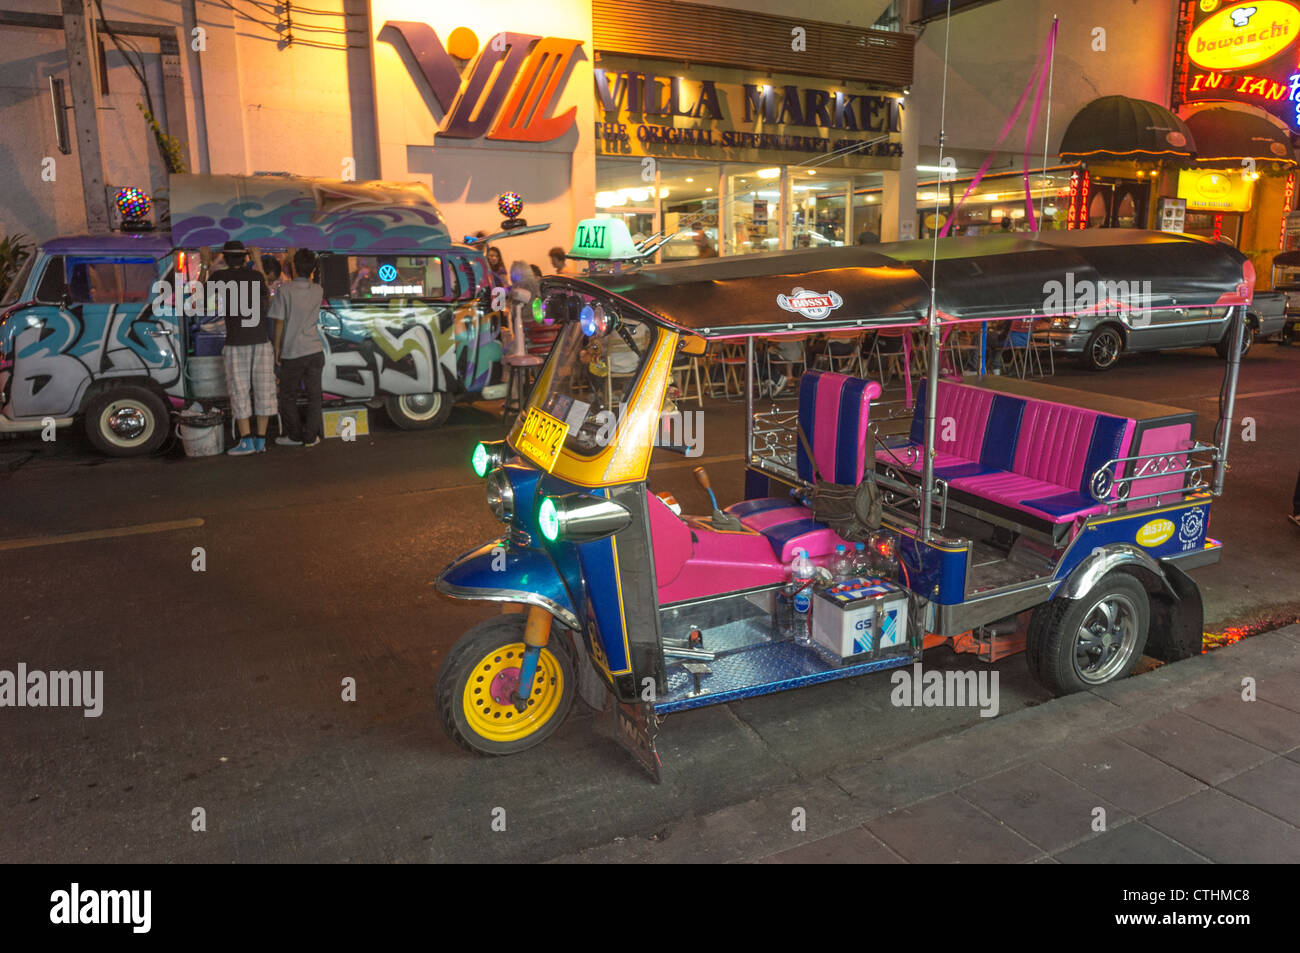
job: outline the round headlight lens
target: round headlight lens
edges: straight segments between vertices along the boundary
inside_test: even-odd
[[[481,441],[476,446],[471,459],[472,468],[478,477],[482,478],[487,475],[490,458],[487,449]]]
[[[515,513],[515,505],[513,489],[503,470],[495,469],[489,475],[485,484],[486,499],[490,510],[497,519],[504,523],[511,522]]]
[[[538,510],[538,527],[544,538],[552,542],[556,541],[559,534],[559,518],[556,503],[548,497],[542,500]]]

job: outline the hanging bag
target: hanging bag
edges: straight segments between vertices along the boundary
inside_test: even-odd
[[[811,506],[814,519],[827,525],[843,539],[854,542],[866,541],[870,534],[881,527],[883,506],[874,471],[875,436],[868,428],[864,450],[865,467],[862,481],[856,486],[834,483],[823,478],[818,467],[809,442],[801,426],[796,424],[800,441],[813,469],[815,481],[811,497]]]

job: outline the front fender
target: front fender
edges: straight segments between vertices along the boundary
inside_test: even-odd
[[[500,538],[464,554],[456,559],[441,572],[435,584],[438,591],[452,598],[533,605],[544,608],[563,624],[574,631],[582,630],[570,596],[550,557],[544,552],[511,544],[507,538]]]
[[[1157,579],[1166,593],[1171,596],[1175,594],[1160,563],[1139,548],[1125,544],[1112,544],[1094,550],[1073,569],[1053,595],[1070,599],[1079,599],[1093,588],[1106,574],[1115,569],[1126,566],[1138,567],[1148,571]]]

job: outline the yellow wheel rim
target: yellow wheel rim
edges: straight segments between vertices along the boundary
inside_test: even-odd
[[[527,708],[521,713],[509,698],[518,689],[519,673],[525,648],[523,641],[503,646],[481,658],[469,675],[463,691],[463,711],[469,727],[482,738],[496,742],[508,742],[522,739],[536,732],[555,715],[564,692],[563,673],[553,653],[545,648],[541,651]]]

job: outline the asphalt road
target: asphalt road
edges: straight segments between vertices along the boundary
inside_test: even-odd
[[[29,436],[0,442],[0,579],[3,583],[3,670],[103,670],[103,714],[86,719],[79,709],[2,708],[0,861],[296,861],[547,860],[622,837],[651,835],[676,818],[701,814],[970,726],[979,718],[974,709],[891,708],[887,677],[869,676],[669,717],[659,739],[666,781],[652,786],[608,736],[606,723],[578,706],[556,736],[537,749],[502,760],[465,755],[443,736],[433,711],[432,686],[440,660],[463,631],[495,610],[438,597],[431,583],[446,562],[497,533],[467,461],[475,441],[502,433],[484,409],[465,406],[437,433],[404,433],[378,421],[371,436],[249,458],[104,460],[72,432],[49,445]],[[1243,367],[1237,417],[1254,419],[1254,440],[1245,441],[1238,423],[1225,497],[1216,504],[1210,533],[1226,542],[1222,564],[1198,571],[1210,628],[1300,614],[1300,531],[1285,521],[1300,456],[1300,350],[1258,345]],[[1132,358],[1104,376],[1061,367],[1056,382],[1184,406],[1198,410],[1202,440],[1210,437],[1222,365],[1206,350]],[[703,461],[657,456],[651,480],[698,513],[707,505],[689,470],[704,461],[722,500],[740,498],[743,414],[739,403],[706,402]],[[1018,656],[997,663],[1003,712],[1047,701]],[[927,666],[966,668],[971,661],[942,648],[927,655]],[[356,679],[356,701],[341,699],[346,678]],[[195,808],[202,808],[207,830],[193,831]],[[194,572],[195,547],[202,547],[206,571]]]

